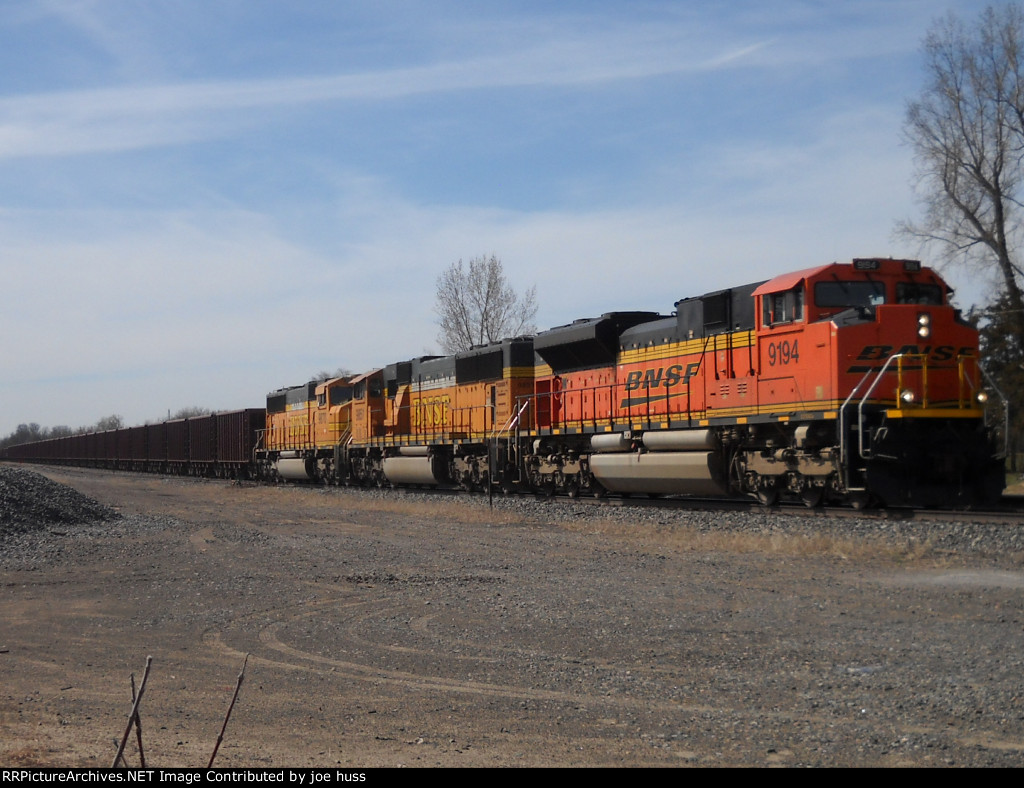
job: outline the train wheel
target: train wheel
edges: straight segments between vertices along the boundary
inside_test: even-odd
[[[776,487],[772,486],[773,487],[763,487],[759,488],[756,494],[758,502],[764,506],[772,506],[778,501],[778,491]]]
[[[823,499],[824,492],[823,488],[814,486],[808,486],[803,489],[800,494],[804,505],[809,508],[814,508],[820,505]]]
[[[867,492],[862,492],[858,491],[850,494],[849,498],[849,502],[853,509],[859,511],[863,510],[869,505],[870,498]]]

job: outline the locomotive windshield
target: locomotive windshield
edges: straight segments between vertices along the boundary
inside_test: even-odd
[[[814,290],[815,302],[816,306],[824,308],[836,307],[849,308],[853,307],[862,308],[869,308],[886,303],[884,282],[874,281],[832,281],[830,282],[816,282]]]

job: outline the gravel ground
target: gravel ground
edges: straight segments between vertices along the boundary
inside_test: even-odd
[[[128,673],[140,677],[147,653],[155,657],[143,717],[149,764],[169,766],[205,765],[245,654],[250,654],[245,683],[217,763],[224,766],[1024,766],[1024,545],[1020,528],[970,522],[934,523],[753,513],[682,512],[539,502],[529,499],[457,500],[419,494],[244,485],[65,469],[35,473],[0,467],[0,574],[6,594],[0,617],[2,765],[108,765],[125,722]]]

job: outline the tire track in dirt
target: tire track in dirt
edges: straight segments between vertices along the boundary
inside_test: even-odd
[[[209,631],[204,634],[204,642],[210,647],[240,661],[248,654],[250,662],[278,669],[314,672],[329,672],[334,676],[351,680],[384,683],[424,692],[463,693],[476,696],[500,697],[515,700],[549,701],[558,703],[639,708],[667,712],[701,713],[713,711],[712,706],[628,697],[538,689],[507,683],[452,679],[437,675],[429,676],[373,664],[317,654],[289,644],[281,633],[292,623],[316,615],[332,615],[335,620],[346,620],[348,633],[346,642],[377,649],[430,655],[434,652],[410,646],[380,645],[354,634],[360,619],[338,614],[357,610],[370,604],[362,601],[347,602],[336,599],[314,602],[281,620],[260,628],[253,641],[248,644],[238,642],[234,632]],[[499,657],[448,654],[459,659],[486,663],[501,662]],[[413,620],[409,631],[427,632],[425,617]],[[494,646],[459,642],[484,651]],[[244,630],[244,619],[238,619],[238,635]]]

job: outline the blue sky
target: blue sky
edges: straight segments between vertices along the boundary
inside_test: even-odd
[[[220,409],[262,406],[266,392],[341,366],[360,372],[437,349],[432,296],[437,275],[455,260],[496,253],[516,287],[537,286],[541,328],[616,309],[669,311],[677,299],[855,255],[917,256],[919,249],[891,235],[896,221],[918,215],[912,188],[912,156],[899,137],[906,104],[924,84],[919,45],[932,21],[950,10],[971,21],[981,8],[977,2],[921,0],[651,2],[421,2],[338,0],[5,0],[0,6],[0,333],[0,436],[27,422],[78,427],[117,412],[131,425],[192,405]],[[948,271],[963,307],[982,296],[985,284]]]

